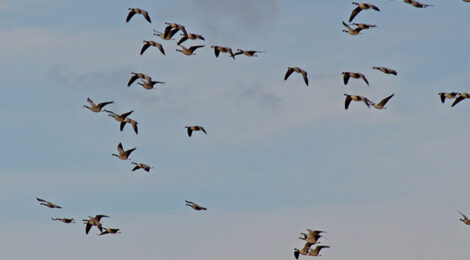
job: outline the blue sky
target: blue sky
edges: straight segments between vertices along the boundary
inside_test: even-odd
[[[322,259],[466,259],[469,231],[458,219],[457,209],[470,214],[467,161],[470,139],[467,100],[451,109],[450,102],[441,105],[437,92],[468,91],[470,60],[468,28],[470,4],[457,0],[448,1],[424,0],[435,7],[418,9],[399,1],[371,0],[382,12],[363,11],[353,21],[374,24],[378,27],[354,37],[342,32],[342,21],[346,21],[354,7],[350,1],[203,0],[199,1],[114,1],[0,0],[0,74],[2,78],[0,140],[3,146],[0,162],[0,187],[2,259],[235,259],[290,259],[294,247],[303,247],[297,235],[307,228],[326,229],[328,233],[323,243],[332,246],[323,253]],[[205,44],[194,56],[185,56],[175,51],[177,43],[154,38],[152,29],[163,30],[165,21],[185,24],[187,31],[204,35],[206,41],[185,41],[184,46]],[[121,228],[122,235],[97,237],[93,229],[87,237],[82,223],[68,225],[50,221],[50,217],[74,217],[77,221],[97,213],[112,216],[103,221],[105,226]],[[110,110],[120,113],[135,110],[131,117],[139,121],[139,136],[128,127],[120,133],[118,123],[104,113],[96,114],[84,109],[87,96],[98,102],[113,100]],[[131,173],[132,165],[111,156],[120,141],[125,149],[137,147],[131,158],[154,166],[150,174]],[[352,103],[349,110],[344,110],[344,93],[364,95],[375,102],[395,92],[385,110],[368,109],[362,104]],[[131,72],[143,72],[167,84],[150,91],[137,86],[125,87]],[[215,59],[211,45],[267,51],[254,58],[238,56],[235,61],[223,54]],[[355,79],[344,87],[341,74],[345,70],[365,73],[371,86]],[[299,66],[308,72],[310,84],[307,88],[297,73],[284,82],[285,71],[291,66]],[[129,6],[149,10],[152,25],[137,14],[129,23],[125,22]],[[162,43],[167,54],[163,56],[152,48],[139,55],[143,40],[155,40]],[[197,132],[188,138],[184,125],[204,125],[208,135]],[[209,208],[207,212],[196,212],[183,205],[186,198]],[[39,206],[36,196],[64,206],[60,211]],[[398,70],[398,78],[373,70],[371,66],[385,66]]]

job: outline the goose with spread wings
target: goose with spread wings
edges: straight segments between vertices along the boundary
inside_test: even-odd
[[[302,76],[306,85],[308,86],[308,81],[307,72],[304,70],[298,67],[288,67],[287,71],[284,77],[284,80],[287,80],[292,73],[295,72],[300,73]]]

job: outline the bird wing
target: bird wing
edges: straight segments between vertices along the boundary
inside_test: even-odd
[[[195,45],[197,46],[192,46],[188,49],[192,52],[197,49],[205,46],[203,45]]]
[[[462,212],[458,211],[463,217],[464,219],[468,219],[468,217],[464,214]]]
[[[345,101],[345,110],[347,110],[352,100],[351,96],[349,95],[347,95]]]
[[[353,30],[352,27],[351,27],[343,21],[342,23],[344,27],[345,26],[348,30],[352,31]]]
[[[235,54],[234,52],[234,56],[235,56],[245,53],[241,50],[239,52],[238,50]]]
[[[131,148],[133,149],[130,149],[126,151],[125,152],[125,153],[128,157],[135,149],[136,151],[136,148]]]
[[[130,111],[121,115],[121,117],[125,118],[134,112],[132,111],[134,110]]]
[[[104,217],[109,218],[109,216],[105,215],[96,215],[95,217],[98,221],[102,220],[100,219]]]
[[[297,260],[299,257],[299,251],[298,250],[294,250],[294,256]]]
[[[151,23],[151,20],[149,16],[147,11],[142,10],[141,14],[142,12],[142,14],[149,23]]]
[[[103,102],[98,104],[97,107],[99,107],[101,109],[105,106],[109,104],[115,103],[112,101],[108,101],[110,102]]]
[[[460,96],[456,98],[456,99],[451,106],[452,107],[453,107],[465,98],[461,95]]]
[[[88,234],[92,226],[90,223],[86,223],[86,230],[85,228],[86,234]]]
[[[128,123],[126,121],[122,121],[120,124],[120,131],[123,131],[124,128],[126,123]]]
[[[39,198],[35,198],[38,200],[36,201],[44,202],[48,202],[44,200]]]
[[[196,34],[195,33],[196,38],[200,39],[205,41],[205,39],[202,35]]]
[[[344,73],[343,76],[343,81],[346,86],[348,82],[350,77],[349,73]]]
[[[361,76],[366,83],[368,86],[369,84],[369,83],[366,77],[364,76],[366,75],[363,75]]]
[[[349,22],[353,22],[352,21],[355,17],[362,9],[358,6],[358,7],[353,10],[350,17]]]
[[[150,43],[149,42],[145,42],[145,43],[142,47],[140,54],[141,56],[143,54],[148,47],[150,47]]]
[[[131,170],[134,171],[138,169],[141,168],[141,167],[137,165],[138,166],[136,166]]]
[[[164,34],[163,32],[163,37],[166,38],[168,37],[171,38],[171,36],[169,36],[170,31],[171,33],[172,27],[170,25],[166,27],[165,26]],[[178,30],[177,28],[176,30]]]
[[[87,102],[92,106],[95,106],[94,102],[89,98],[87,98]]]
[[[307,72],[303,70],[302,69],[301,73],[305,82],[305,83],[308,87],[308,83]]]
[[[201,129],[207,136],[207,133],[203,127],[201,127]]]
[[[163,44],[157,43],[156,42],[156,46],[160,51],[164,56],[165,54],[165,52],[162,45]]]
[[[138,129],[137,124],[139,124],[135,121],[131,121],[133,122],[131,123],[136,134],[138,134]]]
[[[133,74],[128,83],[127,86],[130,86],[133,82],[139,78],[137,74]],[[141,52],[142,54],[142,51]]]
[[[445,94],[446,93],[441,93],[439,94],[440,96],[441,102],[444,103],[445,103],[445,97],[446,99]]]
[[[395,94],[393,94],[389,96],[380,101],[378,105],[384,106],[394,95]]]
[[[124,152],[123,148],[122,143],[119,143],[117,147],[117,149],[119,153],[120,154],[124,153]]]
[[[175,34],[180,30],[178,29],[173,29],[169,31],[167,35],[167,37],[170,37],[168,38],[166,39],[171,39],[174,35]]]
[[[133,8],[129,13],[126,19],[126,22],[129,22],[132,17],[133,17],[136,12],[135,12]]]
[[[292,68],[288,68],[288,69],[285,75],[284,80],[287,80],[289,76],[293,73],[294,69]]]
[[[192,133],[192,130],[189,126],[187,129],[188,136],[191,137]]]
[[[188,39],[188,37],[187,36],[183,36],[178,42],[177,45],[179,45]]]
[[[214,47],[214,52],[216,57],[218,57],[220,52],[219,48],[218,47]]]
[[[370,8],[372,8],[372,9],[380,12],[380,10],[377,6],[370,4]]]

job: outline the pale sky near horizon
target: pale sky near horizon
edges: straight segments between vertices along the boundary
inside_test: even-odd
[[[459,0],[421,0],[434,6],[420,10],[400,1],[371,0],[381,11],[366,10],[358,14],[354,22],[377,24],[376,28],[354,37],[341,31],[354,7],[349,0],[280,1],[276,0],[116,1],[0,0],[0,74],[2,78],[0,139],[3,149],[0,157],[1,259],[294,259],[293,249],[304,247],[298,235],[307,228],[327,230],[326,237],[321,244],[331,245],[319,259],[393,260],[398,259],[467,259],[470,228],[459,221],[458,209],[470,216],[470,176],[467,165],[470,143],[470,101],[464,100],[454,107],[440,102],[438,92],[470,92],[470,35],[468,31],[470,4]],[[204,35],[205,41],[185,41],[184,46],[204,44],[192,57],[175,52],[177,41],[164,41],[153,36],[153,30],[164,30],[165,22],[175,22],[186,26],[187,31]],[[140,122],[137,136],[128,125],[121,133],[118,122],[103,113],[94,113],[84,108],[87,96],[96,102],[115,101],[107,109],[120,113],[135,110],[131,117]],[[112,218],[102,220],[105,227],[120,228],[123,233],[98,237],[95,227],[86,236],[82,218],[103,213]],[[348,110],[344,110],[344,93],[363,95],[376,102],[395,92],[385,110],[368,109],[364,104],[352,102]],[[154,166],[150,173],[130,171],[134,166],[111,155],[120,141],[126,149],[137,147],[130,158]],[[235,61],[224,53],[215,58],[211,45],[266,51],[255,57],[237,56]],[[166,84],[147,91],[136,84],[126,87],[132,72],[143,72]],[[300,75],[293,73],[286,82],[283,78],[289,66],[299,66],[308,72],[310,84],[306,87]],[[353,79],[344,87],[342,71],[363,72],[371,85]],[[152,23],[137,15],[125,23],[129,6],[148,10]],[[165,56],[152,47],[139,56],[143,40],[155,40],[163,44]],[[185,125],[203,125],[209,134],[194,132],[190,139],[186,133]],[[39,205],[36,196],[60,204],[64,209],[50,209]],[[391,67],[398,71],[397,77],[372,70],[373,66]],[[197,212],[184,205],[184,199],[200,203],[207,211]],[[77,223],[69,225],[51,221],[50,217],[74,217]]]

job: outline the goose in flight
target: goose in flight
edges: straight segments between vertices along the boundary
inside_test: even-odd
[[[128,158],[131,153],[136,149],[135,147],[131,149],[124,151],[121,143],[119,143],[117,147],[117,148],[119,155],[113,153],[112,155],[117,157],[118,158],[122,160],[131,160]]]
[[[174,29],[169,26],[168,25],[165,29],[164,33],[158,31],[154,29],[154,35],[161,38],[161,39],[166,40],[175,40],[172,37],[179,31],[178,29]]]
[[[261,53],[265,51],[249,50],[245,50],[237,49],[237,51],[235,54],[234,52],[234,56],[243,54],[249,57],[257,57],[256,53]]]
[[[62,207],[58,205],[48,201],[38,198],[35,199],[40,202],[41,202],[40,205],[43,205],[49,208],[62,208]]]
[[[467,225],[470,225],[470,220],[467,216],[462,213],[463,212],[458,211],[462,216],[464,218],[458,219]]]
[[[137,171],[135,170],[141,169],[146,170],[144,171],[149,172],[153,167],[150,166],[146,164],[142,163],[131,162],[133,163],[131,164],[137,165],[131,170],[133,171]]]
[[[320,249],[321,250],[324,248],[329,248],[330,246],[323,245],[319,245],[315,247],[316,248],[312,250],[312,249],[309,250],[308,255],[313,256],[322,256],[318,253],[320,253]]]
[[[164,56],[165,54],[165,52],[163,48],[162,44],[159,43],[154,41],[147,41],[143,40],[144,44],[142,47],[140,54],[141,55],[151,46],[157,47]]]
[[[107,105],[110,104],[114,103],[114,101],[104,102],[100,103],[96,105],[90,98],[87,98],[87,102],[91,105],[89,106],[84,105],[83,107],[84,107],[94,112],[102,112],[102,108]]]
[[[168,25],[167,28],[169,27],[174,29],[181,30],[184,35],[187,35],[187,33],[184,26],[176,23],[173,23],[165,22],[166,25]],[[166,28],[165,31],[167,30]]]
[[[324,232],[325,231],[317,231],[319,230],[314,231],[310,229],[307,229],[308,233],[309,234],[301,233],[301,237],[298,238],[306,241],[309,245],[310,246],[314,244],[318,243],[318,239],[323,236],[320,234]]]
[[[183,49],[179,50],[181,49],[177,49],[175,50],[189,56],[190,55],[195,55],[194,51],[199,48],[204,47],[204,45],[200,45],[192,46],[188,48],[184,47],[183,45],[178,45]]]
[[[74,219],[72,218],[50,218],[54,221],[60,221],[64,223],[75,223]]]
[[[362,30],[368,29],[375,28],[378,26],[370,24],[358,23],[351,23],[356,26],[358,26],[356,27]]]
[[[133,113],[133,110],[122,114],[120,115],[108,110],[103,110],[108,113],[109,116],[114,118],[115,120],[119,122],[123,122],[127,117],[128,116]]]
[[[142,9],[136,8],[128,8],[129,12],[130,11],[126,19],[126,22],[129,22],[132,17],[136,14],[142,14],[149,23],[151,23],[151,20],[148,14],[148,12]]]
[[[120,229],[104,228],[104,232],[103,230],[100,234],[96,234],[99,236],[107,234],[113,234],[122,233],[119,231]]]
[[[191,33],[187,34],[182,33],[181,36],[183,37],[178,41],[177,45],[179,45],[185,41],[189,39],[194,40],[200,39],[201,40],[205,41],[205,39],[202,35],[196,34]]]
[[[383,99],[377,104],[376,104],[372,102],[369,103],[377,109],[386,109],[385,104],[386,106],[386,103],[395,95],[393,94]]]
[[[465,92],[463,93],[459,93],[459,95],[456,99],[451,106],[452,107],[453,107],[457,104],[464,99],[470,98],[470,94],[469,93],[465,93]]]
[[[192,207],[194,210],[198,211],[203,210],[207,210],[207,208],[201,206],[193,202],[185,200],[186,204],[186,206]]]
[[[380,9],[376,6],[372,4],[366,3],[361,3],[353,2],[351,3],[358,6],[352,11],[349,21],[350,23],[355,18],[357,14],[363,10],[372,9],[380,12]]]
[[[212,46],[210,47],[214,49],[215,56],[218,57],[220,52],[227,53],[229,53],[232,58],[235,59],[235,57],[231,48],[227,47],[219,46]]]
[[[392,74],[396,76],[397,75],[397,71],[394,70],[389,68],[384,67],[380,67],[374,66],[376,67],[372,67],[372,69],[375,69],[380,71],[386,74]]]
[[[413,6],[417,8],[421,8],[432,7],[432,5],[428,4],[424,4],[414,0],[404,0],[404,2]]]
[[[165,84],[165,82],[157,81],[151,81],[149,82],[145,81],[141,81],[143,82],[138,82],[137,84],[142,86],[143,88],[148,89],[155,89],[154,86],[154,85],[159,83],[160,84]]]
[[[201,126],[185,126],[186,129],[187,127],[187,132],[189,137],[191,137],[193,131],[201,131],[205,133],[207,136],[207,133],[203,127]]]
[[[346,96],[345,101],[345,110],[347,110],[348,109],[351,102],[352,101],[361,101],[365,103],[368,108],[370,108],[370,104],[371,102],[365,97],[357,95],[350,95],[345,93],[344,95]]]
[[[364,74],[356,72],[342,72],[343,76],[343,81],[346,86],[350,78],[356,78],[354,79],[362,78],[364,80],[367,85],[369,85],[369,83],[367,79]]]
[[[304,255],[304,256],[308,255],[308,253],[310,248],[310,244],[309,246],[307,242],[301,250],[300,250],[296,248],[294,248],[294,256],[297,260],[298,259],[300,255]]]
[[[294,72],[296,72],[302,74],[302,76],[306,85],[308,86],[308,81],[307,72],[304,70],[298,67],[288,67],[288,69],[285,75],[284,80],[287,80],[290,75]]]
[[[138,122],[130,118],[126,117],[122,122],[121,120],[120,129],[122,132],[124,128],[126,124],[126,123],[130,123],[131,124],[133,128],[135,133],[138,134],[138,128],[137,126]]]
[[[345,32],[349,34],[354,36],[360,34],[360,31],[363,30],[363,29],[359,27],[359,26],[354,29],[347,24],[344,21],[342,22],[343,26],[347,28],[347,30],[344,30],[343,28],[343,32]]]
[[[83,223],[86,224],[86,229],[85,227],[86,234],[88,234],[92,226],[96,226],[99,230],[101,233],[102,231],[102,223],[100,222],[101,218],[105,217],[109,218],[109,216],[105,215],[97,215],[94,217],[89,216],[89,219],[83,219]]]
[[[441,97],[440,98],[442,103],[445,103],[446,98],[448,99],[452,99],[456,98],[459,94],[458,92],[452,92],[448,93],[444,92],[441,92],[437,94]]]
[[[150,76],[146,75],[147,74],[139,73],[131,72],[132,75],[127,85],[128,87],[133,84],[133,82],[140,78],[140,79],[144,79],[148,82],[150,82],[152,81]]]

